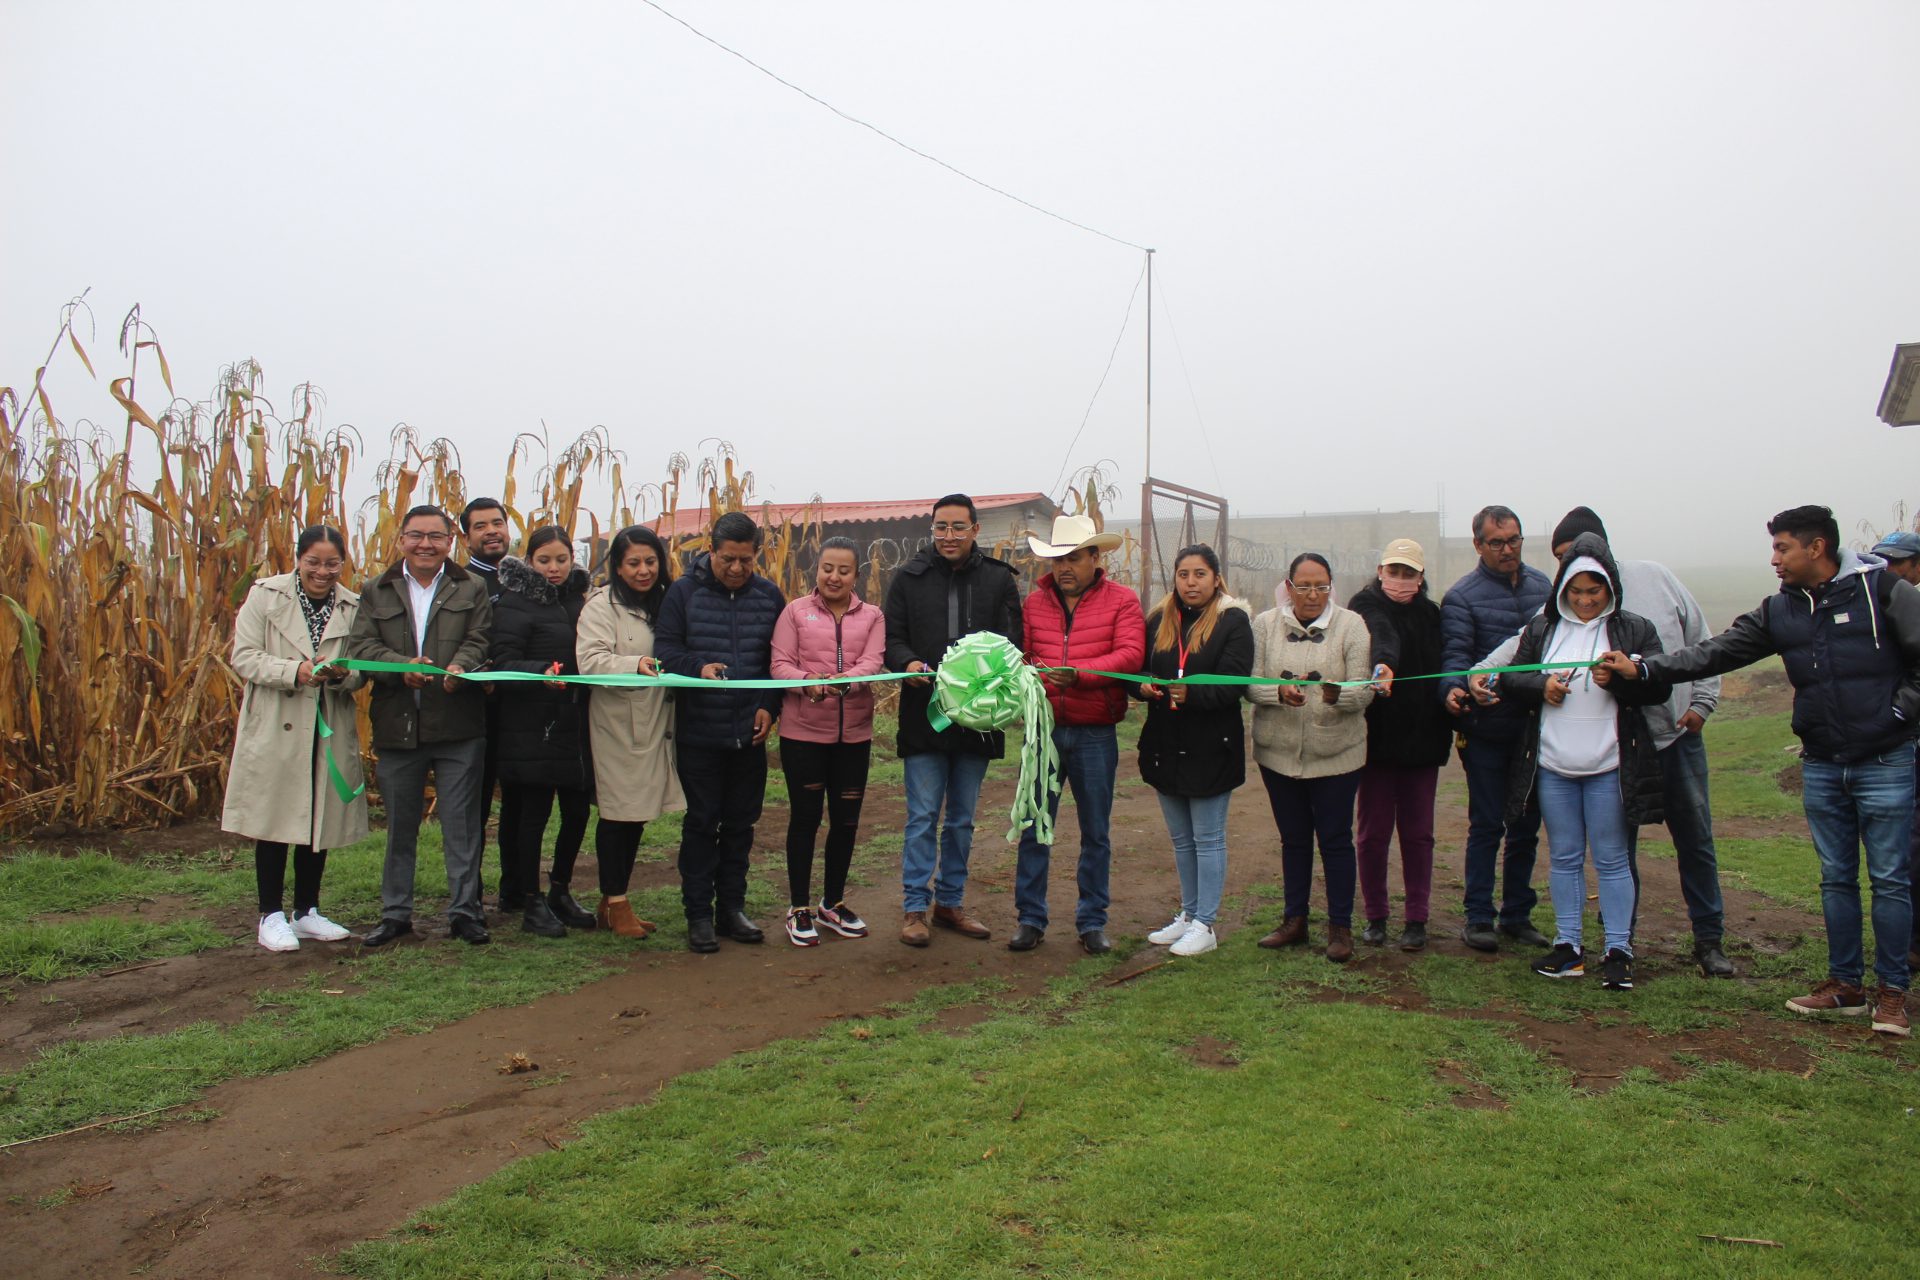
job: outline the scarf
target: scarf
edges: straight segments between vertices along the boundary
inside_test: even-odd
[[[296,582],[296,593],[309,631],[312,648],[315,655],[319,655],[322,639],[331,617],[336,602],[336,593],[332,588],[323,600],[316,601]]]

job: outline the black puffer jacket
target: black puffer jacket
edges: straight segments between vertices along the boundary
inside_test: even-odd
[[[936,667],[952,641],[978,631],[990,631],[1007,637],[1017,649],[1023,642],[1022,607],[1016,574],[1011,566],[976,549],[955,569],[930,545],[899,567],[889,587],[884,606],[886,625],[886,659],[889,670],[904,671],[915,659]],[[936,734],[926,716],[932,688],[901,685],[897,753],[902,757],[936,751],[955,752],[999,759],[1004,753],[1004,734],[998,731],[984,733],[954,725]]]
[[[497,682],[499,776],[506,782],[581,790],[590,788],[592,777],[585,727],[586,692],[582,686],[549,687],[545,682]],[[508,556],[497,566],[501,592],[495,608],[489,663],[495,670],[544,673],[559,661],[561,674],[575,674],[575,627],[589,587],[589,575],[579,566],[557,587],[519,558]]]
[[[1428,679],[1400,683],[1407,676],[1429,676],[1442,670],[1443,640],[1440,608],[1429,598],[1424,580],[1414,598],[1402,605],[1387,598],[1377,579],[1348,600],[1347,607],[1362,618],[1370,633],[1372,662],[1390,667],[1396,678],[1390,696],[1376,696],[1365,710],[1368,730],[1367,764],[1389,767],[1420,768],[1444,766],[1449,758],[1454,726],[1445,706],[1442,682]]]
[[[1657,677],[1632,681],[1616,678],[1606,687],[1615,700],[1622,802],[1627,823],[1635,826],[1663,821],[1664,779],[1655,744],[1642,707],[1663,703],[1671,693],[1671,682]],[[1648,656],[1662,651],[1657,629],[1649,619],[1624,611],[1617,566],[1605,541],[1589,532],[1576,538],[1566,553],[1545,608],[1523,629],[1513,665],[1541,663],[1555,627],[1562,621],[1559,602],[1572,563],[1587,556],[1603,564],[1612,585],[1614,609],[1606,622],[1608,649]],[[1524,711],[1523,733],[1512,759],[1505,819],[1510,823],[1519,820],[1530,804],[1537,774],[1542,711],[1549,672],[1515,672],[1502,675],[1498,693]]]
[[[1184,703],[1176,710],[1164,698],[1149,700],[1147,717],[1139,741],[1139,768],[1143,780],[1163,794],[1193,798],[1216,796],[1236,789],[1245,781],[1244,687],[1239,686],[1189,685]],[[1225,604],[1205,645],[1186,654],[1185,674],[1251,675],[1255,654],[1254,636],[1244,601]],[[1147,673],[1170,681],[1179,669],[1178,649],[1160,651],[1154,648],[1160,622],[1157,610],[1147,623]],[[1183,633],[1189,633],[1198,612],[1180,606]]]
[[[782,592],[771,581],[755,572],[737,592],[724,587],[712,571],[709,553],[701,553],[688,573],[675,580],[666,592],[655,629],[656,658],[667,672],[696,678],[707,663],[725,663],[727,679],[770,679],[771,644],[775,625],[787,602]],[[691,746],[736,749],[752,746],[755,713],[764,709],[777,720],[783,697],[782,690],[705,691],[688,689],[678,693],[676,730],[679,742]]]

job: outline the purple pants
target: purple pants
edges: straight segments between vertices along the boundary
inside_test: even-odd
[[[1361,771],[1357,800],[1356,822],[1358,875],[1366,919],[1383,920],[1389,916],[1388,877],[1388,849],[1397,825],[1405,896],[1405,921],[1425,923],[1428,919],[1434,855],[1435,798],[1439,767],[1410,767],[1367,765]]]

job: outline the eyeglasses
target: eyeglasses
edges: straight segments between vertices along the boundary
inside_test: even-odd
[[[1481,545],[1495,551],[1503,551],[1519,548],[1525,539],[1522,535],[1515,535],[1508,538],[1482,540]]]
[[[452,539],[452,533],[439,533],[411,531],[400,534],[400,542],[414,544],[424,543],[449,543]]]
[[[932,525],[932,532],[937,537],[958,537],[964,535],[976,527],[973,523],[957,523],[941,522]]]
[[[1293,594],[1307,596],[1317,596],[1329,594],[1332,589],[1331,584],[1305,585],[1298,584],[1289,580],[1287,585]]]

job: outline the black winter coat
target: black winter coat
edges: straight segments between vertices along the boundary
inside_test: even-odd
[[[1620,785],[1625,818],[1630,826],[1662,822],[1664,815],[1664,774],[1642,707],[1664,703],[1672,692],[1671,682],[1657,677],[1632,681],[1615,678],[1607,687],[1616,702]],[[1613,584],[1615,611],[1607,618],[1608,648],[1641,656],[1662,652],[1658,631],[1649,619],[1624,611],[1617,566],[1604,540],[1591,533],[1579,535],[1570,547],[1543,611],[1525,626],[1512,665],[1540,663],[1555,626],[1560,623],[1559,599],[1570,564],[1586,555],[1603,563]],[[1502,676],[1499,691],[1504,701],[1512,701],[1524,714],[1522,736],[1512,758],[1505,818],[1508,823],[1518,822],[1530,804],[1537,774],[1542,711],[1549,672],[1514,672]]]
[[[1018,581],[1013,567],[976,549],[955,569],[930,545],[899,567],[889,587],[884,604],[887,667],[902,672],[915,659],[936,667],[953,641],[978,631],[990,631],[1007,637],[1017,649],[1023,644],[1022,607]],[[1003,732],[981,732],[954,725],[936,734],[927,717],[932,688],[901,684],[897,754],[902,757],[936,751],[953,752],[999,759],[1005,752]]]
[[[1405,676],[1429,676],[1442,670],[1443,642],[1440,608],[1428,596],[1424,581],[1414,599],[1402,605],[1387,598],[1377,579],[1348,600],[1347,607],[1362,618],[1370,633],[1372,662],[1390,667],[1396,678],[1390,696],[1376,695],[1365,711],[1368,729],[1367,764],[1389,767],[1414,768],[1441,767],[1448,762],[1455,725],[1445,707],[1441,681],[1429,679],[1400,683]]]
[[[496,683],[498,775],[504,782],[589,791],[593,777],[585,722],[586,692],[582,686],[550,687],[544,683],[514,681]],[[575,629],[589,586],[588,573],[578,566],[558,588],[519,558],[508,556],[497,566],[501,592],[495,607],[489,664],[495,670],[544,673],[558,660],[561,674],[575,674]]]
[[[1162,794],[1193,798],[1216,796],[1237,789],[1245,780],[1244,686],[1191,685],[1182,706],[1174,708],[1164,698],[1148,700],[1148,713],[1138,744],[1140,776]],[[1224,607],[1205,646],[1187,654],[1185,674],[1251,675],[1256,647],[1250,621],[1244,607]],[[1179,661],[1177,649],[1162,652],[1153,648],[1159,625],[1158,613],[1149,622],[1146,673],[1167,680],[1175,679]],[[1192,617],[1183,609],[1183,631],[1191,631]]]
[[[724,588],[711,570],[709,553],[701,553],[690,570],[667,589],[655,628],[656,658],[667,672],[696,678],[707,663],[724,662],[728,679],[770,679],[771,644],[775,625],[787,602],[782,592],[769,580],[755,572],[737,592]],[[752,746],[755,713],[764,709],[777,720],[784,694],[782,690],[709,691],[686,689],[678,693],[676,733],[682,745],[735,749]]]

